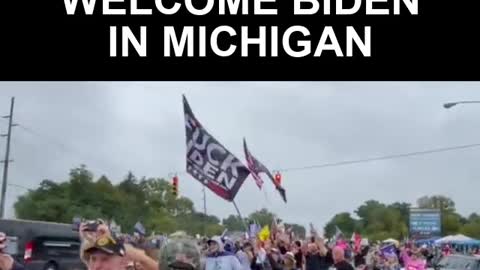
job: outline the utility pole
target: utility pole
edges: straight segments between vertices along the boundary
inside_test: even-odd
[[[0,218],[5,218],[5,205],[6,193],[8,173],[8,169],[9,163],[14,161],[9,159],[10,151],[10,146],[12,127],[16,126],[16,124],[13,124],[13,114],[15,97],[12,97],[11,100],[10,114],[7,116],[3,116],[3,118],[8,118],[9,120],[8,130],[7,134],[3,134],[0,136],[8,138],[7,139],[6,146],[5,158],[2,162],[4,163],[3,177],[2,182],[1,198],[0,207]]]

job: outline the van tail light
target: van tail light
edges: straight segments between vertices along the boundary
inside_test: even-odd
[[[34,246],[33,242],[28,242],[25,247],[24,259],[25,263],[29,263],[31,261],[33,252]]]

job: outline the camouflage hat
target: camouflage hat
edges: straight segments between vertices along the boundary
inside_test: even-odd
[[[90,246],[84,250],[85,254],[91,254],[91,253],[96,251],[100,251],[109,255],[117,255],[122,257],[125,256],[125,250],[124,245],[120,242],[111,237],[107,236],[104,236],[97,239],[94,244]]]
[[[163,246],[160,251],[159,262],[159,269],[165,270],[168,269],[200,269],[200,253],[199,248],[195,239],[190,239],[186,237],[182,237],[180,238],[169,238],[167,242]]]

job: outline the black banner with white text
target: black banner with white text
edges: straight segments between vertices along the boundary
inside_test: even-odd
[[[247,167],[227,149],[205,130],[201,124],[195,117],[185,97],[183,97],[186,130],[187,152],[187,172],[197,180],[202,183],[217,195],[228,201],[232,202],[243,183],[250,173]]]

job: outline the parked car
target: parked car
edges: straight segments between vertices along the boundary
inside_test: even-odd
[[[75,269],[82,270],[86,269],[79,256],[80,252],[80,240],[77,233],[72,230],[72,226],[67,224],[20,220],[12,220],[0,219],[0,231],[6,233],[8,240],[5,252],[11,255],[17,261],[25,265],[26,270],[70,270]]]
[[[40,236],[42,237],[37,237],[28,242],[25,250],[24,261],[26,269],[35,270],[49,270],[86,269],[79,257],[80,243],[78,238],[72,238],[52,237]]]
[[[442,258],[435,266],[435,270],[480,270],[480,258],[476,256],[459,255],[455,254],[456,255],[450,255]]]

